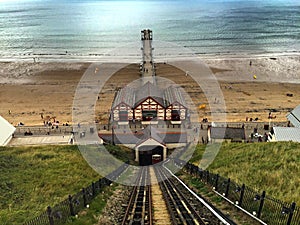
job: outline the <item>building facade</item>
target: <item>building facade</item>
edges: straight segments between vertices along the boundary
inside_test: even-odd
[[[150,121],[176,121],[178,122],[187,120],[187,109],[185,101],[178,87],[174,85],[170,86],[163,90],[158,87],[150,82],[148,82],[136,90],[135,89],[128,87],[119,90],[116,95],[113,104],[111,112],[112,112],[112,117],[113,122],[121,123],[133,121],[134,122],[139,121],[143,122]]]

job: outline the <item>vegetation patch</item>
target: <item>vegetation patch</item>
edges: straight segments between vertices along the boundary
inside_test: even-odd
[[[52,206],[67,198],[69,194],[74,194],[100,177],[96,172],[92,170],[83,158],[78,150],[77,146],[44,146],[40,147],[0,147],[0,224],[21,224],[37,216],[47,208],[48,204]]]
[[[277,142],[275,143],[224,143],[221,147],[219,152],[211,165],[207,169],[211,172],[216,173],[223,177],[230,178],[236,182],[247,186],[261,192],[265,190],[268,195],[286,202],[294,202],[300,204],[300,184],[300,144],[291,142]],[[191,162],[197,165],[199,165],[206,147],[203,145],[198,145],[195,151]]]

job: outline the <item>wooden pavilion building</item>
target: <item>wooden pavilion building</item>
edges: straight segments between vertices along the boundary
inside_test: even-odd
[[[150,120],[152,124],[159,121],[169,121],[174,124],[179,124],[183,121],[187,120],[188,109],[184,98],[179,90],[179,87],[172,85],[163,90],[149,81],[145,84],[137,89],[135,89],[128,87],[121,89],[116,93],[111,112],[112,112],[111,119],[115,122],[120,125],[124,125],[130,122],[137,122],[139,121],[143,124],[147,124]]]

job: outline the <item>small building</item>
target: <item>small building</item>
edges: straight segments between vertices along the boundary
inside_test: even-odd
[[[8,144],[12,138],[14,133],[16,129],[14,126],[13,126],[6,120],[1,116],[0,117],[0,146],[4,146]]]
[[[272,130],[269,135],[268,139],[270,142],[281,141],[287,141],[300,142],[300,128],[296,127],[273,127]]]
[[[112,107],[112,117],[111,115],[112,120],[120,125],[127,124],[131,121],[139,121],[143,124],[151,123],[149,121],[153,124],[159,121],[169,121],[173,124],[179,124],[183,121],[187,120],[187,108],[185,100],[180,91],[178,86],[172,85],[164,89],[159,88],[158,86],[150,82],[147,82],[139,88],[135,89],[128,87],[119,90],[116,94]]]
[[[296,127],[300,128],[300,105],[298,106],[287,115],[287,119],[292,123],[294,127]]]
[[[223,127],[209,127],[208,130],[208,140],[213,143],[226,141],[229,142],[245,142],[246,140],[245,129],[243,128],[224,127]]]
[[[300,142],[300,105],[299,105],[286,116],[289,121],[294,127],[273,127],[268,136],[268,141],[272,142],[279,141],[287,141]]]
[[[167,149],[162,138],[158,135],[158,133],[155,129],[150,127],[148,130],[147,128],[145,133],[144,131],[144,135],[143,139],[138,142],[135,147],[135,161],[139,162],[139,165],[144,166],[151,165],[153,156],[155,156],[159,155],[161,160],[166,160],[167,153]]]
[[[143,130],[136,133],[117,133],[115,132],[111,134],[107,133],[99,134],[99,137],[105,142],[114,144],[119,145],[123,145],[134,150],[135,160],[139,162],[143,166],[147,165],[151,165],[153,160],[153,156],[157,157],[159,154],[161,161],[166,160],[167,154],[169,149],[186,146],[187,142],[187,132],[166,132],[162,130],[159,130],[150,125]]]

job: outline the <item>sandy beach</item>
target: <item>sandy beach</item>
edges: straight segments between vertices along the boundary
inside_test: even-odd
[[[219,57],[202,59],[211,69],[218,81],[225,99],[226,107],[227,121],[234,121],[241,122],[251,118],[258,118],[258,121],[269,121],[268,116],[272,110],[273,121],[287,121],[285,117],[290,110],[300,104],[300,56],[292,55],[288,56],[260,56],[223,58]],[[72,122],[72,106],[74,94],[80,79],[91,63],[63,62],[24,62],[0,62],[0,114],[15,126],[21,122],[27,125],[43,125],[44,121],[53,118],[62,124]],[[139,64],[132,64],[117,72],[108,80],[99,96],[96,106],[96,120],[102,123],[107,123],[109,110],[116,90],[139,78]],[[157,64],[157,75],[169,79],[182,86],[192,99],[195,105],[208,104],[205,95],[190,76],[186,76],[185,72],[166,64]],[[206,117],[210,120],[210,110],[208,106],[204,109],[199,109],[199,121]]]

